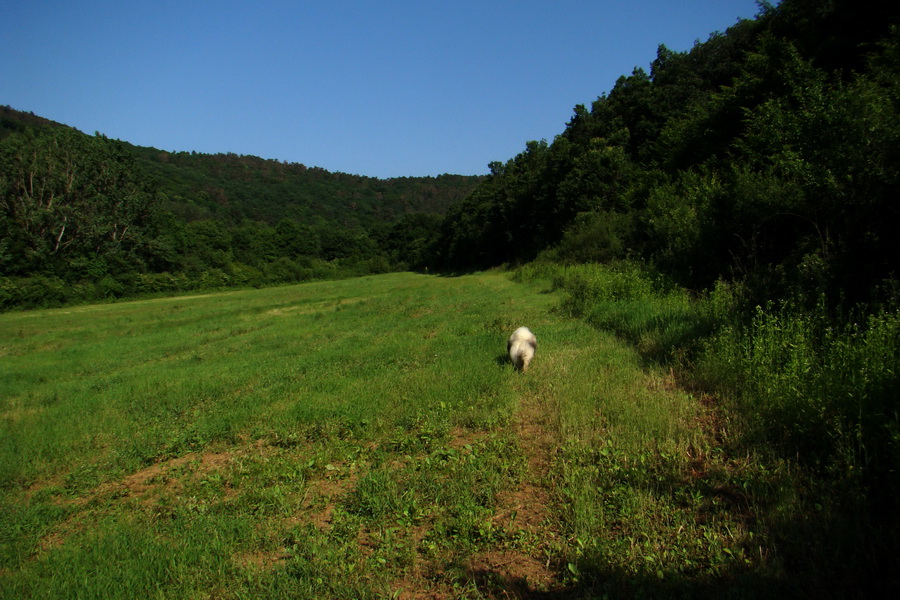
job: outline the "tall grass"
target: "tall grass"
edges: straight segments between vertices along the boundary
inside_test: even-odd
[[[883,310],[850,322],[834,324],[821,309],[807,313],[789,304],[760,308],[745,327],[725,327],[709,341],[695,372],[697,380],[719,392],[740,420],[744,434],[743,447],[769,447],[781,456],[792,457],[804,469],[800,484],[806,489],[791,518],[781,520],[777,537],[786,554],[803,563],[836,590],[849,590],[861,586],[870,594],[893,594],[900,590],[900,501],[900,378],[900,313]]]
[[[715,330],[729,315],[734,302],[731,290],[721,285],[707,301],[700,303],[685,290],[677,286],[640,264],[626,261],[608,264],[555,265],[547,263],[534,263],[519,270],[516,275],[520,280],[544,279],[550,282],[551,289],[564,291],[564,299],[560,307],[568,314],[582,318],[595,327],[610,331],[632,343],[646,359],[660,363],[693,349],[697,342]]]
[[[640,266],[627,264],[561,266],[549,264],[530,265],[519,272],[521,280],[543,279],[565,294],[560,308],[633,343],[644,357],[669,366],[700,393],[715,395],[719,433],[726,454],[753,457],[751,475],[740,484],[762,525],[758,531],[782,547],[781,557],[820,584],[819,591],[900,589],[897,577],[900,536],[900,385],[900,312],[883,310],[840,323],[822,307],[806,312],[790,302],[758,308],[747,316],[738,288],[721,284],[711,293],[695,296],[663,282]],[[603,458],[616,454],[611,448]]]
[[[900,380],[900,312],[882,312],[864,317],[864,321],[833,325],[824,315],[824,311],[808,313],[787,306],[759,308],[748,327],[725,327],[711,340],[697,374],[735,399],[751,430],[768,441],[783,444],[787,453],[796,454],[808,461],[828,464],[836,460],[838,468],[857,468],[883,475],[900,469],[900,416],[897,403]]]

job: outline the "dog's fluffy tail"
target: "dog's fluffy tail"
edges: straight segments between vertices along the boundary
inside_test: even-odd
[[[507,348],[510,357],[516,369],[524,372],[528,367],[534,356],[537,342],[534,334],[526,327],[520,327],[508,338]]]

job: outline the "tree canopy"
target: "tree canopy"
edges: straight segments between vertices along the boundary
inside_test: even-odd
[[[97,134],[91,137],[64,125],[4,106],[0,126],[0,307],[54,304],[74,300],[233,285],[261,285],[407,268],[425,264],[425,252],[438,220],[452,203],[465,197],[482,178],[456,175],[378,179],[327,171],[302,165],[231,154],[173,153],[135,146]]]
[[[879,301],[897,296],[898,152],[900,145],[900,7],[894,3],[856,3],[847,1],[784,0],[776,6],[762,2],[757,18],[744,20],[681,53],[661,45],[648,69],[636,68],[588,106],[577,105],[567,126],[551,141],[529,141],[516,157],[491,163],[485,177],[448,176],[379,180],[250,156],[163,151],[85,135],[42,118],[4,108],[0,125],[0,209],[0,273],[14,289],[22,286],[7,278],[54,277],[61,286],[112,278],[120,284],[103,290],[131,289],[139,277],[170,276],[225,285],[295,281],[321,275],[425,267],[456,270],[525,262],[542,255],[564,261],[642,259],[686,286],[703,290],[721,279],[741,281],[756,301],[774,297],[826,298],[833,304]]]
[[[529,261],[545,251],[565,261],[589,257],[644,259],[688,286],[705,289],[721,278],[742,280],[757,299],[796,294],[811,298],[822,294],[837,303],[875,300],[896,289],[900,205],[897,201],[900,136],[898,49],[898,7],[889,3],[867,3],[865,9],[846,1],[785,0],[776,7],[764,3],[756,19],[743,21],[682,53],[660,46],[649,72],[638,67],[588,107],[577,105],[569,124],[552,142],[528,142],[524,151],[505,163],[493,163],[490,174],[468,198],[450,208],[431,256],[434,266],[457,269]]]

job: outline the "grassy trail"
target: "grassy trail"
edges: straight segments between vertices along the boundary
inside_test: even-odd
[[[768,567],[741,506],[734,466],[721,457],[703,429],[703,407],[661,373],[645,368],[632,348],[554,310],[560,299],[536,287],[514,283],[501,273],[487,273],[455,278],[400,274],[273,289],[0,315],[0,597],[41,598],[525,597],[552,593],[574,598],[592,594],[713,595]],[[505,337],[520,324],[531,327],[539,338],[538,355],[527,374],[514,373],[505,354]]]

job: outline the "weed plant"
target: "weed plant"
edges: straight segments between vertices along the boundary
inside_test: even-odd
[[[836,461],[840,468],[859,468],[884,474],[895,470],[900,428],[896,406],[900,357],[900,312],[883,312],[869,316],[862,322],[833,325],[822,309],[812,313],[802,312],[788,304],[778,307],[758,308],[749,328],[725,327],[711,342],[698,375],[715,380],[720,389],[739,400],[750,429],[772,441],[783,444],[787,453],[795,453],[811,464],[825,464]]]
[[[883,310],[853,322],[834,325],[822,307],[812,312],[801,311],[789,304],[759,308],[748,327],[726,327],[710,340],[696,371],[697,380],[717,388],[740,420],[744,446],[772,445],[780,456],[792,456],[802,468],[808,490],[802,501],[804,509],[784,524],[781,545],[806,565],[831,565],[820,577],[841,589],[851,589],[862,580],[871,586],[870,593],[890,593],[897,590],[900,555],[900,417],[897,401],[900,396],[900,313]]]

